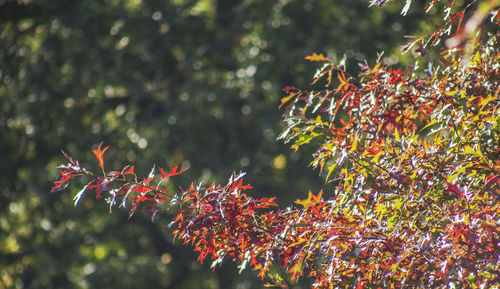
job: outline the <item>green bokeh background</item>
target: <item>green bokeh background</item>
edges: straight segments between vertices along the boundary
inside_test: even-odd
[[[389,65],[407,65],[409,57],[399,55],[399,47],[406,41],[402,36],[427,29],[419,22],[422,16],[421,3],[414,3],[408,17],[400,17],[401,2],[390,3],[382,9],[368,8],[368,1],[338,0],[301,1],[297,0],[162,0],[0,0],[0,288],[263,288],[263,284],[250,269],[238,275],[234,264],[227,262],[213,272],[207,264],[199,265],[191,249],[172,242],[167,224],[172,220],[168,212],[163,212],[154,224],[146,214],[137,214],[129,221],[125,210],[116,210],[111,216],[105,203],[98,203],[88,194],[75,209],[71,198],[80,189],[75,185],[62,192],[50,193],[51,183],[57,176],[56,166],[66,162],[59,150],[65,150],[85,166],[97,168],[91,150],[101,140],[112,148],[106,153],[106,168],[117,169],[129,164],[136,164],[136,172],[146,175],[154,164],[164,167],[179,164],[191,168],[188,172],[173,179],[169,185],[173,188],[201,180],[225,183],[232,171],[245,170],[256,197],[277,196],[281,204],[289,204],[309,191],[318,192],[323,186],[322,178],[308,167],[311,151],[291,152],[287,145],[275,140],[281,129],[279,105],[285,86],[307,87],[317,66],[304,60],[304,56],[318,51],[336,60],[348,55],[348,67],[354,74],[357,69],[356,61],[374,62],[378,52],[385,51],[384,62]],[[292,288],[305,288],[309,281],[303,280]]]

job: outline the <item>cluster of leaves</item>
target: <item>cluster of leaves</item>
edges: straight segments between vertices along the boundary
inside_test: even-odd
[[[451,52],[443,54],[447,66],[441,69],[429,67],[424,77],[413,70],[408,74],[385,67],[379,62],[374,66],[363,65],[360,81],[347,76],[342,68],[326,61],[315,77],[314,82],[326,76],[327,88],[319,91],[287,88],[289,95],[283,99],[283,105],[288,104],[286,108],[286,127],[281,137],[293,143],[294,149],[319,138],[319,146],[310,165],[326,171],[327,179],[335,185],[333,213],[354,221],[355,239],[333,244],[328,238],[339,234],[331,232],[321,237],[323,246],[335,251],[326,253],[330,261],[346,260],[351,266],[350,276],[355,277],[359,286],[381,282],[382,287],[390,287],[384,280],[390,280],[402,286],[444,287],[452,283],[465,287],[490,286],[499,282],[499,236],[500,226],[499,161],[498,40],[493,36],[487,44],[480,46],[467,66],[461,66],[461,57]],[[338,265],[332,269],[326,268],[324,278],[331,278],[333,270],[341,278],[348,276],[342,273],[344,268]],[[333,81],[335,73],[338,81]]]
[[[473,41],[474,48],[469,61],[464,62],[464,49],[456,48],[445,51],[442,55],[444,67],[440,68],[429,65],[424,74],[418,72],[418,67],[410,67],[408,73],[384,67],[380,61],[372,67],[365,63],[361,65],[362,72],[359,79],[348,77],[343,66],[337,66],[322,55],[313,55],[305,59],[324,63],[314,77],[313,84],[323,79],[327,87],[319,90],[304,90],[287,86],[288,96],[282,99],[282,105],[286,105],[285,120],[287,126],[280,137],[292,143],[294,150],[316,138],[319,144],[311,165],[323,171],[326,167],[326,177],[335,187],[336,213],[356,220],[357,240],[343,242],[344,246],[328,243],[335,253],[327,254],[331,260],[347,260],[351,262],[353,273],[358,286],[378,284],[391,288],[390,281],[404,287],[442,287],[451,286],[492,288],[500,283],[499,266],[500,199],[499,129],[499,45],[497,35],[489,35],[488,42]],[[327,267],[325,273],[326,284],[331,287],[332,268]],[[333,267],[333,272],[342,272],[342,266]],[[352,258],[349,245],[358,253]],[[341,278],[349,275],[332,274]],[[322,240],[333,235],[324,235]]]
[[[143,209],[152,213],[152,220],[154,221],[157,213],[160,209],[160,203],[168,199],[169,194],[164,189],[160,189],[161,183],[170,177],[183,173],[186,169],[182,168],[178,170],[178,166],[171,167],[168,173],[161,168],[159,168],[161,179],[155,186],[150,183],[156,178],[156,171],[154,166],[146,179],[137,176],[134,171],[134,166],[126,166],[122,169],[118,171],[112,171],[106,172],[104,169],[104,154],[110,146],[101,149],[102,144],[101,142],[93,152],[102,171],[102,175],[96,174],[80,166],[79,161],[70,157],[66,153],[62,152],[70,162],[68,164],[59,166],[61,177],[55,182],[51,192],[56,192],[66,188],[73,178],[85,176],[91,179],[73,198],[75,207],[87,190],[93,190],[96,194],[97,201],[101,199],[106,195],[105,201],[110,204],[110,214],[112,211],[112,207],[117,204],[117,201],[121,201],[120,207],[126,207],[127,200],[131,199],[132,203],[130,211],[130,218],[134,214],[136,210],[141,203],[147,204]]]
[[[271,277],[276,286],[287,287],[283,279],[271,274],[271,265],[276,264],[290,274],[292,281],[301,276],[315,278],[313,288],[349,287],[364,288],[435,288],[450,287],[473,288],[498,288],[500,281],[500,228],[499,97],[499,45],[497,35],[491,34],[485,42],[478,39],[466,41],[472,50],[464,51],[465,46],[457,46],[442,53],[442,67],[428,66],[424,73],[416,66],[405,71],[385,67],[379,60],[373,67],[363,62],[359,78],[350,77],[343,64],[337,65],[321,54],[310,55],[305,59],[322,63],[313,80],[313,85],[326,84],[319,89],[284,88],[288,94],[280,103],[285,109],[285,126],[281,138],[291,143],[294,150],[313,141],[318,147],[310,164],[324,173],[333,187],[326,200],[321,191],[316,195],[310,192],[307,199],[296,201],[296,207],[277,209],[273,198],[254,199],[243,192],[252,187],[243,183],[243,174],[233,174],[227,185],[193,185],[177,194],[170,194],[161,189],[161,182],[184,171],[173,167],[168,174],[161,169],[159,180],[154,186],[155,169],[145,178],[138,177],[130,165],[118,171],[105,172],[101,145],[94,151],[103,175],[91,173],[68,156],[70,163],[60,167],[62,178],[56,182],[53,191],[64,189],[72,178],[84,175],[92,179],[75,197],[75,205],[86,190],[93,190],[100,199],[105,193],[110,208],[121,200],[122,207],[131,199],[131,214],[141,205],[155,216],[163,203],[178,210],[173,223],[175,237],[193,245],[202,263],[210,255],[213,267],[226,259],[233,259],[242,270],[249,264],[258,271],[260,277]],[[445,27],[453,27],[447,19],[461,19],[471,4],[454,14],[449,14],[455,1],[450,1]],[[422,43],[434,43],[426,40],[444,36],[440,33],[421,38]],[[462,33],[459,23],[456,35]],[[464,60],[465,53],[470,54],[469,60]],[[379,6],[387,1],[374,1]],[[490,2],[491,11],[498,12]]]

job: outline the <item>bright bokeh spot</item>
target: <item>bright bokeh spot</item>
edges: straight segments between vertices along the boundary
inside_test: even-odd
[[[272,162],[272,164],[273,168],[278,169],[284,169],[286,166],[286,162],[287,164],[286,157],[282,154],[280,154],[274,158]]]

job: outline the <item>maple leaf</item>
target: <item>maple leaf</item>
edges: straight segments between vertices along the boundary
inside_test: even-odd
[[[323,202],[322,201],[322,196],[323,192],[322,190],[315,196],[310,190],[308,193],[308,198],[304,200],[297,199],[295,202],[297,204],[302,206],[306,209],[312,205]]]
[[[327,62],[328,60],[329,59],[322,54],[323,53],[317,54],[314,51],[313,54],[305,57],[306,60],[320,62]]]
[[[96,150],[93,150],[93,152],[99,163],[99,165],[102,169],[104,164],[103,156],[105,152],[106,152],[109,147],[110,146],[107,146],[103,149],[101,151],[102,142],[101,142]]]

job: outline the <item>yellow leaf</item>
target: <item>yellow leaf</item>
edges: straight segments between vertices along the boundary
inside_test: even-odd
[[[287,102],[293,97],[298,94],[296,93],[298,92],[292,92],[287,96],[283,97],[281,100],[281,105],[279,106],[281,106]]]
[[[378,134],[383,126],[383,124],[381,121],[378,125],[377,130],[377,134]]]
[[[350,152],[352,152],[356,150],[358,141],[357,138],[356,134],[354,137],[354,139]]]
[[[479,145],[478,145],[474,154],[479,158],[481,158],[483,156]]]
[[[424,126],[421,130],[421,131],[430,126],[436,123],[437,122],[434,118],[433,120]]]
[[[394,131],[394,135],[395,139],[397,142],[401,142],[400,136],[398,132],[398,131],[397,127]]]
[[[295,202],[297,204],[302,206],[306,209],[313,205],[322,201],[322,195],[323,191],[320,191],[316,197],[310,190],[308,193],[308,198],[304,200],[297,199]]]
[[[379,62],[367,73],[372,74],[377,73],[380,69],[381,66],[381,62]]]
[[[410,177],[410,179],[414,180],[416,178],[418,170],[416,168],[413,173]]]
[[[323,62],[327,62],[328,60],[329,59],[322,54],[323,53],[317,54],[314,51],[313,54],[305,57],[306,60],[312,61]]]
[[[464,153],[467,154],[475,154],[475,153],[474,149],[470,146],[468,146],[468,145],[464,147]]]
[[[423,143],[422,141],[424,148],[424,152],[430,151],[429,150],[429,146],[426,138],[424,138]]]
[[[370,161],[374,163],[378,163],[380,157],[383,153],[384,152],[383,150],[376,154],[375,157]]]
[[[448,183],[452,183],[459,175],[461,173],[456,173],[447,177],[447,181]]]
[[[333,164],[328,167],[328,173],[326,178],[327,182],[328,180],[330,176],[330,175],[337,165],[336,163]]]
[[[358,204],[358,208],[362,211],[363,215],[366,215],[366,207],[365,206],[360,204],[359,206]]]
[[[327,125],[327,123],[322,121],[321,116],[319,115],[317,115],[315,122],[316,123],[322,125]]]

